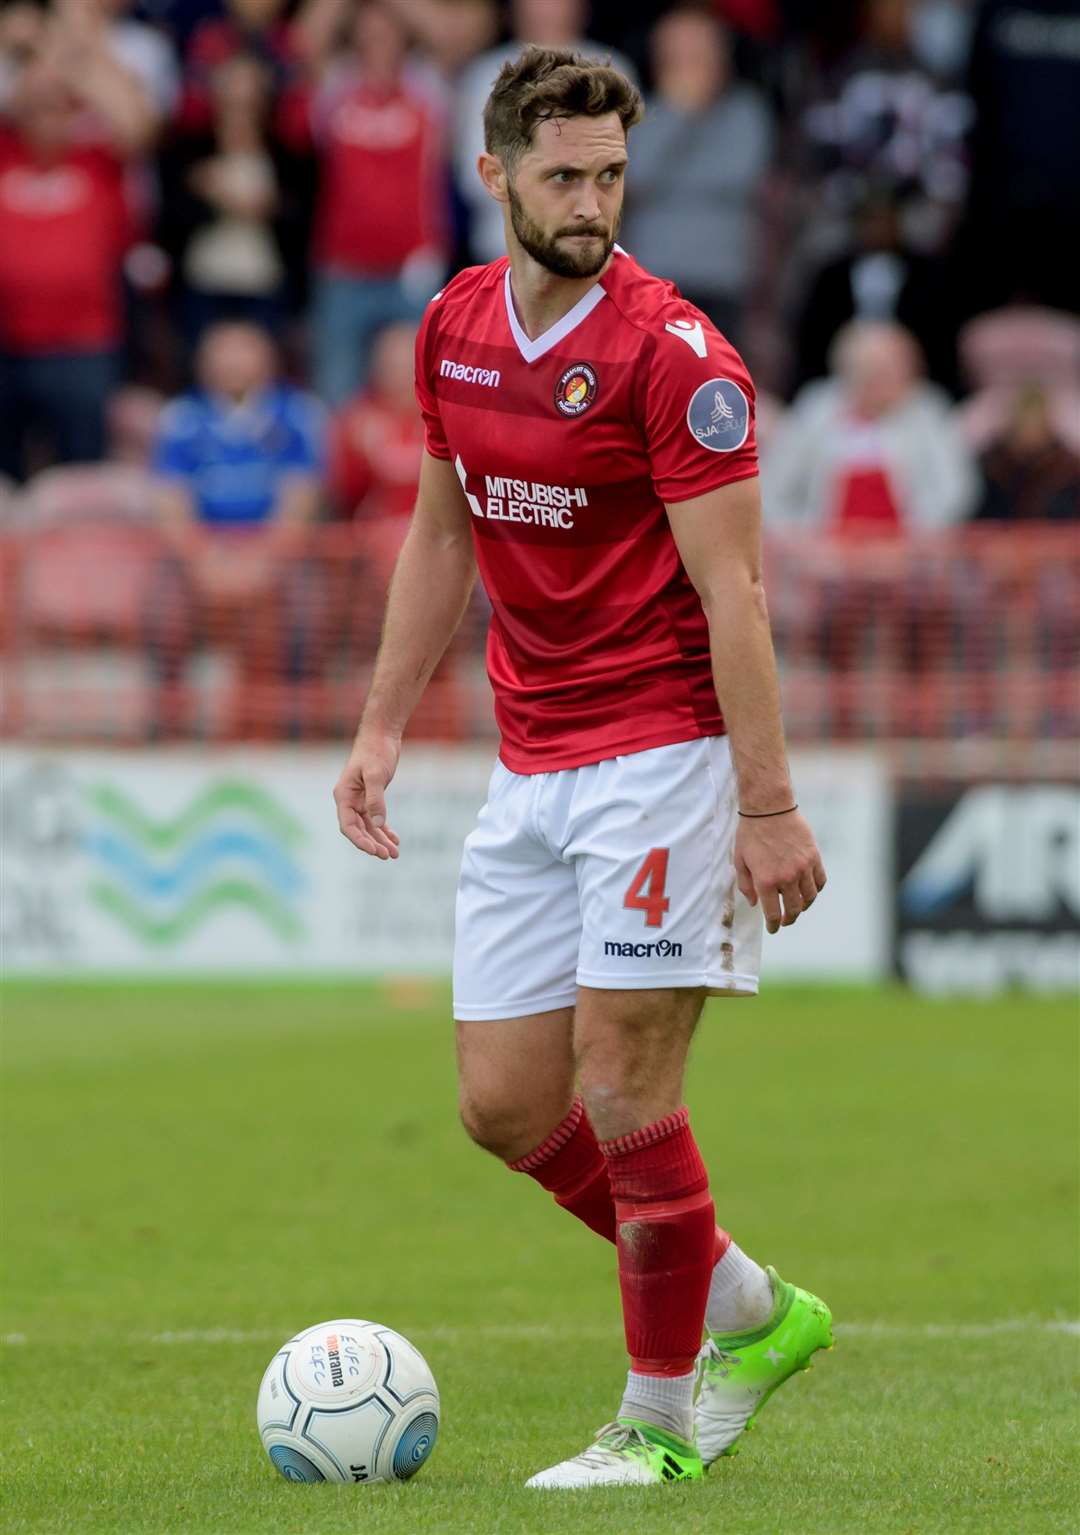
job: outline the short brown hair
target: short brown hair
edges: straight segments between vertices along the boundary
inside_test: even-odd
[[[486,152],[499,157],[507,169],[531,146],[535,129],[542,121],[579,116],[599,117],[615,112],[626,133],[643,115],[642,97],[633,83],[608,63],[595,62],[572,50],[529,46],[503,66],[494,84],[483,113]]]

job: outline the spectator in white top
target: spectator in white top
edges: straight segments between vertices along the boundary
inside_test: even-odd
[[[766,515],[772,523],[842,536],[863,533],[896,534],[946,528],[968,516],[976,498],[977,479],[970,453],[952,422],[947,395],[921,378],[921,358],[915,341],[903,328],[889,323],[856,321],[840,330],[831,350],[831,376],[805,386],[778,430],[763,468]]]
[[[633,133],[631,163],[627,184],[624,243],[647,268],[674,281],[685,296],[704,310],[723,333],[737,341],[742,304],[754,269],[755,195],[769,162],[773,135],[768,105],[756,87],[733,80],[730,38],[712,14],[696,6],[684,5],[660,19],[652,34],[652,57],[657,93],[648,101],[645,119]]]
[[[977,495],[977,478],[970,454],[951,420],[947,395],[921,379],[921,360],[915,340],[903,328],[886,322],[854,321],[839,332],[830,354],[831,377],[805,386],[778,430],[763,463],[763,499],[768,522],[804,535],[787,550],[798,560],[798,581],[788,588],[787,610],[776,614],[782,630],[804,634],[817,663],[833,674],[864,672],[883,662],[914,676],[957,661],[953,640],[969,631],[965,619],[982,595],[965,580],[963,566],[928,560],[910,547],[910,537],[947,530],[968,515]],[[854,694],[840,689],[833,697],[830,730],[837,736],[860,736],[865,726]],[[899,714],[890,727],[899,733],[906,728]]]
[[[488,262],[505,255],[505,240],[501,207],[487,195],[476,171],[477,160],[484,149],[482,120],[483,109],[495,79],[504,63],[529,43],[552,48],[571,48],[593,58],[610,59],[612,65],[636,81],[636,71],[627,57],[583,37],[587,9],[582,0],[512,0],[510,22],[513,41],[483,53],[463,72],[458,87],[455,114],[454,177],[460,194],[470,213],[470,247],[477,262]]]

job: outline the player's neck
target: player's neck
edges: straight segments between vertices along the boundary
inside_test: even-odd
[[[519,247],[512,245],[509,251],[512,297],[519,322],[530,340],[535,340],[556,324],[599,282],[608,269],[611,257],[599,274],[579,279],[566,278],[550,272]]]

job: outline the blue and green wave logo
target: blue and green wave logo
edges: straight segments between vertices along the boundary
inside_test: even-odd
[[[245,907],[281,939],[296,940],[304,930],[295,906],[305,886],[297,854],[305,836],[301,824],[265,790],[243,781],[221,780],[207,786],[175,817],[158,820],[145,812],[127,793],[112,784],[96,784],[86,791],[90,821],[83,845],[104,872],[90,881],[89,897],[136,938],[149,945],[168,946],[190,935],[223,907]]]

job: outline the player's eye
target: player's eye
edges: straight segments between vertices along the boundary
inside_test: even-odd
[[[574,173],[566,170],[561,170],[553,173],[552,179],[562,184],[567,184],[574,179]]]

